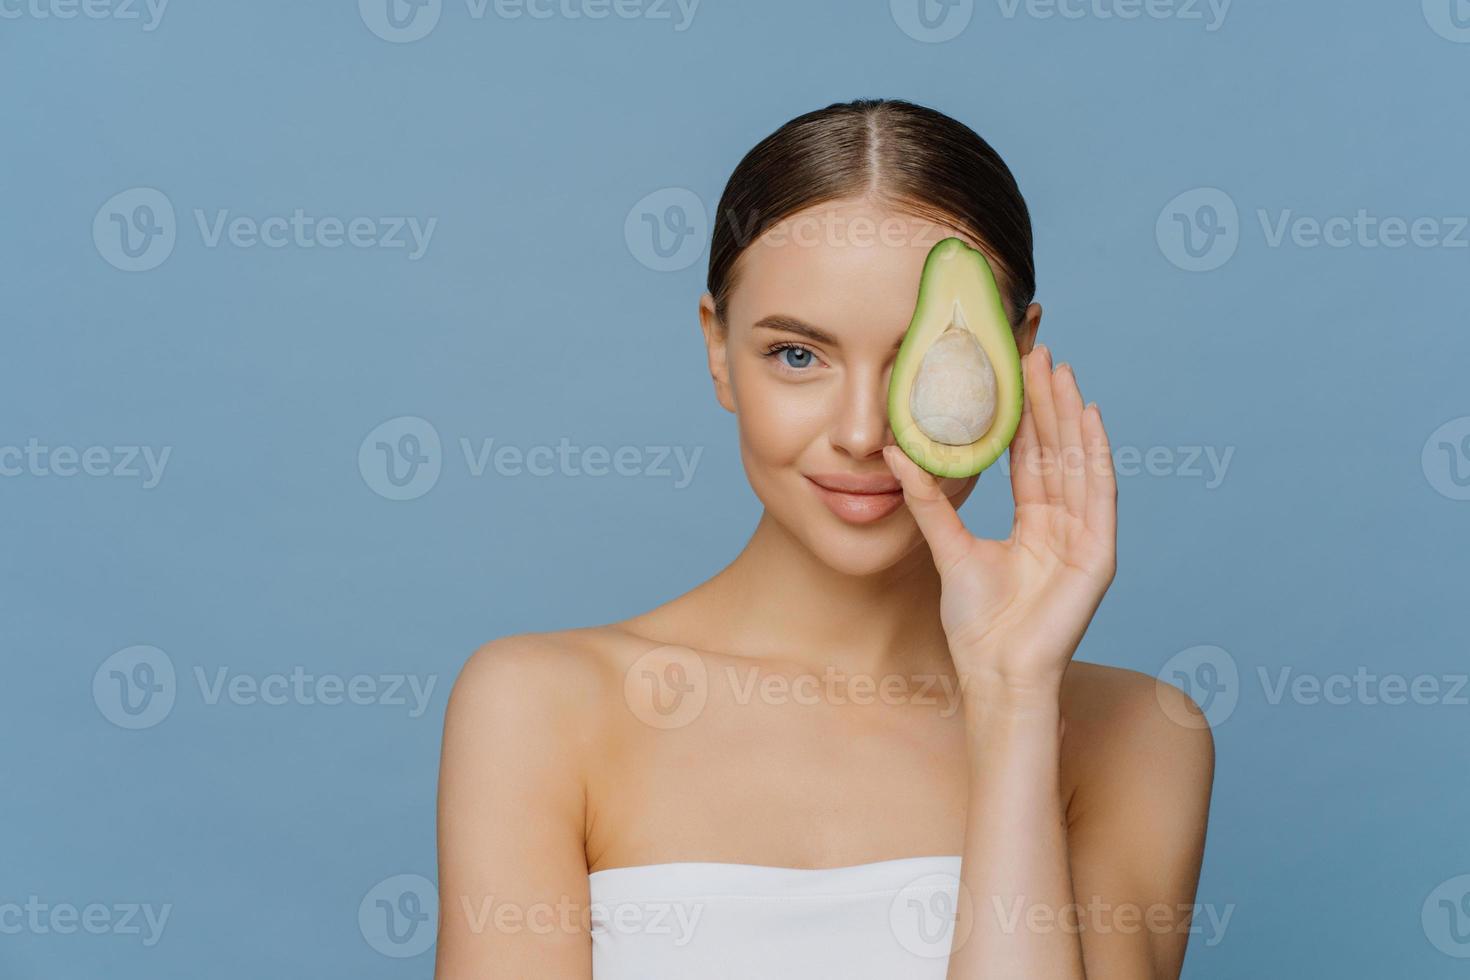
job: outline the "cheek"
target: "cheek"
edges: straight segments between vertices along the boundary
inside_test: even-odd
[[[731,371],[742,445],[755,461],[767,464],[788,464],[794,462],[823,433],[824,403],[820,385],[810,383],[796,384],[777,377],[772,367],[757,356],[742,359]]]

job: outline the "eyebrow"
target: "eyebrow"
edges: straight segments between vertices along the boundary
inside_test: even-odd
[[[773,314],[763,317],[754,324],[754,329],[766,329],[796,334],[819,344],[830,346],[840,346],[839,342],[830,334],[797,318],[783,314]],[[896,350],[901,346],[903,338],[902,333],[892,346]]]

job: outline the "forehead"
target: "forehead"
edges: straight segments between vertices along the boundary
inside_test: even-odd
[[[924,261],[932,246],[948,236],[958,237],[988,253],[973,236],[945,222],[901,211],[864,198],[822,203],[792,215],[767,229],[739,258],[729,304],[731,324],[747,324],[767,314],[781,312],[845,336],[855,332],[885,343],[905,330],[911,317]]]

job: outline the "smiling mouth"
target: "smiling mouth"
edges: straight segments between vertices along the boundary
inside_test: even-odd
[[[853,524],[868,524],[880,520],[896,511],[904,503],[900,484],[890,476],[859,477],[844,474],[807,476],[808,481],[826,506],[840,519]]]

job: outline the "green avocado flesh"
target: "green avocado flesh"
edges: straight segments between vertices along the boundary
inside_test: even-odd
[[[983,254],[952,236],[933,246],[925,260],[914,313],[894,363],[888,390],[888,417],[898,445],[916,464],[936,476],[961,478],[976,475],[996,461],[1014,437],[1022,413],[1023,387],[1019,352],[990,266]]]

